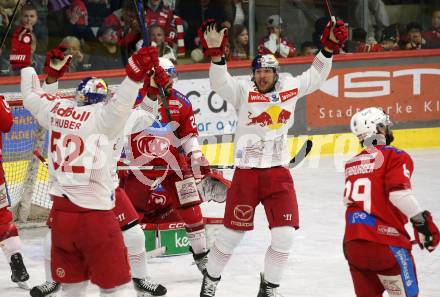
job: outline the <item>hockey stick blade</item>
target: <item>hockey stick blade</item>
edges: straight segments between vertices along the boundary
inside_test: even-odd
[[[289,168],[293,168],[295,167],[305,159],[310,152],[313,146],[313,142],[309,139],[305,141],[305,142],[300,149],[293,159],[289,162]]]
[[[153,258],[163,255],[166,251],[166,247],[160,247],[153,250],[146,252],[146,254],[147,260]]]

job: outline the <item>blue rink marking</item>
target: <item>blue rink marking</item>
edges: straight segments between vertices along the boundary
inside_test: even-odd
[[[414,265],[410,256],[407,250],[403,248],[399,247],[389,246],[394,255],[401,269],[401,276],[404,286],[407,297],[413,297],[417,295],[419,291],[417,280],[415,274]]]

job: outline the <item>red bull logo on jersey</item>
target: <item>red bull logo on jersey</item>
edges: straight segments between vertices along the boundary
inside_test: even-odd
[[[248,97],[248,102],[250,103],[267,102],[271,102],[269,98],[258,92],[249,92]]]
[[[279,129],[288,122],[291,116],[291,112],[275,105],[270,107],[261,113],[257,115],[253,115],[250,111],[248,117],[250,121],[247,124],[248,126],[253,125],[258,125],[262,127],[267,127],[274,130]]]
[[[281,100],[281,102],[284,102],[289,100],[295,97],[298,93],[298,89],[296,87],[295,89],[284,91],[279,93]]]

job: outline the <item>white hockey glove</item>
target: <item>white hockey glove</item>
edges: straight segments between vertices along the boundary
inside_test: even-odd
[[[198,33],[204,53],[205,57],[220,56],[224,55],[228,37],[227,30],[228,29],[224,28],[219,31],[217,30],[215,20],[211,19],[206,20],[199,29]]]
[[[222,173],[217,171],[212,171],[206,175],[197,185],[198,190],[203,201],[210,201],[212,200],[221,203],[225,202],[226,198],[227,192],[231,184],[231,182],[223,177]]]

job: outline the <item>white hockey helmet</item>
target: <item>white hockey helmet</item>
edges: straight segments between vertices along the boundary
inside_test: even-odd
[[[392,125],[388,114],[387,114],[382,110],[378,108],[374,107],[369,107],[358,112],[352,116],[351,121],[350,127],[352,132],[357,136],[360,141],[363,141],[377,134],[378,134],[378,127],[386,128]]]
[[[77,88],[75,96],[75,100],[79,106],[95,104],[104,101],[106,101],[109,94],[109,89],[107,83],[102,79],[94,77],[87,77],[80,82]]]
[[[161,66],[172,80],[173,80],[173,82],[177,81],[177,71],[174,65],[170,60],[166,58],[160,57],[159,60],[159,66]]]

